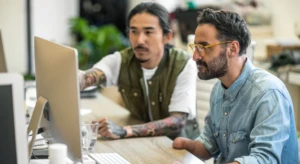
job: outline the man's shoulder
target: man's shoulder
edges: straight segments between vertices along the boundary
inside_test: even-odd
[[[123,55],[132,54],[133,56],[133,51],[132,47],[128,47],[119,51],[121,55]]]
[[[257,68],[258,69],[254,69],[250,75],[249,78],[250,83],[254,84],[257,87],[266,90],[272,89],[276,89],[281,88],[285,86],[283,82],[277,77],[274,75],[270,73],[265,70]]]
[[[187,51],[184,50],[179,48],[173,47],[171,48],[169,48],[169,54],[176,54],[180,55],[189,56],[187,52]]]
[[[169,49],[169,53],[168,53],[170,57],[172,57],[178,61],[178,60],[183,61],[181,60],[185,61],[189,61],[187,60],[191,58],[191,57],[185,50],[178,48],[173,48],[175,47]]]
[[[120,51],[119,52],[121,56],[122,63],[125,63],[131,60],[134,55],[133,50],[133,48],[132,47],[128,47]]]
[[[277,77],[274,75],[264,70],[258,69],[254,70],[253,69],[252,75],[251,73],[245,85],[246,88],[244,89],[248,90],[248,94],[250,91],[253,95],[257,95],[259,97],[265,95],[265,93],[273,93],[278,92],[288,98],[290,96],[285,84]]]

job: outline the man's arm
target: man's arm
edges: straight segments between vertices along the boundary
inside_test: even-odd
[[[80,89],[81,91],[90,86],[98,85],[103,84],[106,82],[106,77],[104,73],[100,70],[95,68],[92,68],[86,71],[80,71]]]
[[[185,113],[177,112],[173,112],[170,117],[165,118],[165,119],[154,121],[139,125],[135,125],[122,127],[117,125],[111,121],[105,118],[98,121],[99,123],[99,131],[98,133],[102,136],[113,139],[125,138],[130,137],[136,137],[157,136],[165,135],[170,136],[178,136],[181,132],[182,128],[183,128],[187,119],[187,114]]]
[[[187,113],[174,112],[170,114],[172,115],[171,116],[161,120],[149,122],[149,123],[138,125],[129,126],[125,126],[124,128],[128,134],[124,137],[137,137],[156,136],[164,135],[169,136],[178,136],[181,132],[181,131],[184,126],[187,119]]]

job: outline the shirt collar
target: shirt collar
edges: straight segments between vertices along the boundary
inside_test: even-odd
[[[241,73],[239,76],[231,86],[227,89],[226,90],[223,86],[223,91],[224,95],[230,99],[230,101],[233,101],[236,97],[239,92],[244,84],[246,83],[247,78],[252,71],[252,70],[256,68],[254,66],[248,58],[247,57],[246,63],[245,63]]]

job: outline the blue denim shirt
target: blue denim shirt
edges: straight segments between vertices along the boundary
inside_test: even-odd
[[[216,83],[211,93],[210,102],[211,109],[205,119],[206,124],[203,131],[198,139],[203,143],[205,147],[212,156],[217,157],[217,163],[224,163],[237,161],[243,164],[257,164],[255,163],[266,164],[270,163],[273,164],[279,163],[286,164],[296,164],[298,161],[298,148],[292,101],[288,92],[285,86],[278,78],[267,72],[261,69],[254,67],[251,62],[247,60],[241,73],[237,80],[227,89],[224,88],[220,81]]]

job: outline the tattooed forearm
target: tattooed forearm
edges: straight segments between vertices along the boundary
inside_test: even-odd
[[[137,125],[131,126],[132,132],[132,137],[151,136],[158,136],[162,135],[173,136],[178,136],[181,132],[181,131],[185,124],[187,115],[183,113],[177,114],[179,113],[176,114],[162,120],[155,121],[140,125]]]
[[[121,138],[124,138],[125,137],[127,133],[125,129],[124,128],[124,127],[116,125],[116,124],[109,120],[108,119],[108,124],[109,128],[112,132],[113,133]]]
[[[96,69],[91,69],[87,71],[86,72],[84,76],[84,80],[85,82],[84,86],[85,88],[93,85],[97,85],[102,84],[106,82],[106,78],[104,73],[100,70]]]
[[[99,79],[98,85],[99,84],[104,84],[106,82],[106,78],[105,74],[101,71],[103,73],[99,76],[98,80]]]
[[[86,86],[88,86],[95,85],[97,81],[96,78],[97,80],[97,73],[94,71],[90,71],[86,73],[84,79],[85,77]]]

